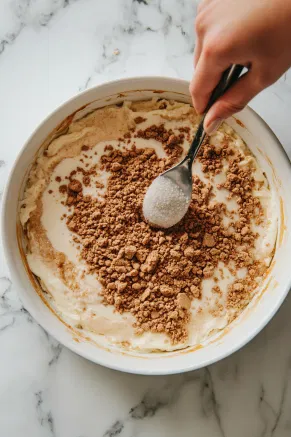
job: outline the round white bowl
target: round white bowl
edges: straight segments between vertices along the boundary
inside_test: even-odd
[[[110,82],[81,93],[58,108],[36,129],[21,150],[9,176],[4,195],[3,204],[2,231],[5,254],[11,273],[13,283],[17,286],[23,304],[40,325],[60,342],[76,353],[92,361],[108,367],[127,372],[143,374],[170,374],[194,370],[215,362],[233,353],[252,339],[267,323],[277,311],[287,294],[291,285],[291,273],[289,263],[291,248],[290,234],[291,230],[291,168],[289,160],[277,138],[261,118],[251,108],[245,108],[240,114],[228,120],[229,124],[241,135],[266,172],[270,185],[276,191],[276,207],[279,218],[279,227],[276,252],[271,267],[256,296],[237,320],[204,344],[178,352],[142,355],[132,352],[128,352],[109,345],[106,349],[83,337],[62,322],[48,307],[36,291],[36,283],[27,269],[21,247],[21,231],[18,218],[18,201],[22,194],[28,170],[36,155],[52,132],[60,131],[74,119],[82,116],[93,109],[127,100],[138,100],[159,97],[171,98],[185,102],[190,102],[187,81],[160,77],[141,77]]]

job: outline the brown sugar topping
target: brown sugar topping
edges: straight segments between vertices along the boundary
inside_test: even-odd
[[[73,180],[69,183],[68,188],[69,190],[75,193],[78,193],[82,191],[82,186],[81,182],[80,182],[77,180]]]
[[[134,122],[137,124],[144,123],[142,122],[146,121],[146,118],[144,118],[140,116],[139,116],[135,118],[134,117]]]
[[[59,191],[62,195],[63,194],[67,192],[67,185],[63,184],[64,185],[59,186]]]
[[[191,302],[201,298],[201,284],[203,279],[212,277],[220,261],[238,268],[244,267],[255,272],[259,266],[253,261],[250,250],[254,247],[256,235],[251,231],[250,220],[260,206],[251,194],[254,183],[250,170],[242,170],[239,165],[242,158],[238,155],[232,158],[226,181],[221,187],[229,190],[231,196],[235,196],[239,205],[239,221],[234,222],[226,229],[223,224],[223,217],[227,211],[224,203],[212,203],[211,187],[207,185],[197,176],[193,175],[193,196],[189,209],[183,220],[171,229],[161,230],[152,228],[143,220],[142,205],[144,194],[154,178],[164,169],[170,168],[181,154],[181,148],[186,128],[177,135],[171,130],[166,130],[164,124],[137,131],[135,136],[147,139],[152,138],[162,143],[168,158],[158,158],[153,149],[138,149],[133,145],[127,150],[113,150],[108,147],[109,154],[104,154],[101,158],[101,167],[110,172],[106,192],[102,200],[83,195],[82,183],[74,178],[74,171],[69,176],[69,186],[63,185],[59,187],[60,191],[67,194],[67,204],[72,206],[72,214],[67,217],[67,227],[78,236],[78,242],[81,246],[81,256],[87,263],[91,272],[96,274],[103,287],[102,293],[104,304],[113,305],[118,312],[130,311],[135,317],[137,334],[146,331],[166,333],[173,343],[181,342],[187,339]],[[230,287],[227,303],[229,307],[244,306],[250,299],[254,284],[241,282]],[[205,144],[200,155],[201,162],[209,166],[209,145]],[[225,146],[223,156],[232,151]]]
[[[176,159],[180,157],[183,151],[181,145],[184,140],[185,134],[181,132],[175,134],[172,129],[166,130],[163,123],[160,125],[153,125],[143,130],[139,129],[136,133],[136,137],[140,138],[149,139],[154,139],[162,143],[167,154],[171,157]]]

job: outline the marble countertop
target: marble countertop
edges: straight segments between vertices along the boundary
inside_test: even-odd
[[[118,373],[88,362],[61,346],[34,321],[23,307],[10,277],[1,248],[0,256],[0,435],[7,437],[149,437],[203,436],[212,437],[285,437],[291,436],[291,296],[288,297],[278,313],[265,329],[248,345],[232,356],[212,366],[189,374],[164,377],[145,377]],[[111,79],[139,75],[163,75],[190,79],[192,72],[192,55],[195,42],[193,25],[197,2],[185,0],[3,0],[0,3],[0,118],[1,122],[0,189],[1,193],[10,168],[20,148],[32,131],[45,116],[68,98],[82,90]],[[269,123],[291,157],[291,76],[288,72],[278,82],[255,99],[250,105]]]

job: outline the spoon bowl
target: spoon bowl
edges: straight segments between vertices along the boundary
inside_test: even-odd
[[[182,165],[178,164],[177,169],[173,168],[157,177],[152,183],[146,193],[143,204],[143,214],[145,218],[152,226],[162,228],[169,228],[173,226],[183,218],[187,211],[191,202],[192,186],[191,173],[188,168],[188,162],[186,161]]]

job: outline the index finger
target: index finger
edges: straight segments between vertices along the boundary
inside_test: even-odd
[[[208,53],[203,49],[199,59],[199,60],[190,85],[190,91],[192,98],[194,107],[198,113],[203,113],[206,107],[211,94],[215,87],[218,83],[220,79],[222,74],[230,65],[230,63],[228,63],[221,58],[219,60],[217,55]]]

